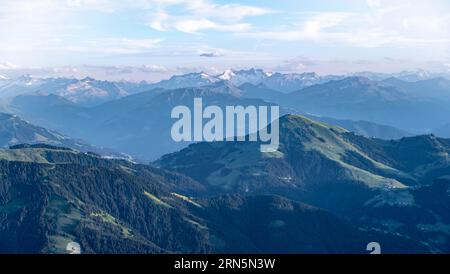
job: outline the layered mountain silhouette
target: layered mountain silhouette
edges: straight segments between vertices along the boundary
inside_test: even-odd
[[[98,153],[105,156],[130,159],[130,156],[105,148],[95,147],[82,140],[74,139],[66,135],[31,124],[16,115],[13,115],[4,113],[0,113],[0,147],[5,148],[21,144],[45,144],[70,148],[76,150],[84,152],[91,152]]]
[[[294,108],[313,115],[330,117],[338,119],[363,120],[399,128],[411,132],[426,132],[448,123],[450,109],[448,98],[450,92],[446,85],[446,80],[435,79],[412,83],[408,83],[391,79],[386,82],[373,81],[363,77],[350,77],[316,85],[288,94],[276,101],[282,105]]]
[[[299,113],[342,120],[361,121],[390,126],[413,134],[434,133],[443,134],[445,138],[448,131],[440,129],[449,123],[449,81],[446,75],[436,74],[423,71],[388,74],[368,72],[355,73],[351,75],[321,76],[314,73],[271,73],[258,69],[249,69],[245,70],[228,70],[221,74],[213,75],[202,72],[177,75],[157,83],[116,81],[101,81],[88,77],[81,79],[59,78],[37,78],[27,75],[17,78],[2,80],[0,84],[0,111],[15,113],[7,104],[13,97],[24,95],[56,95],[78,106],[93,107],[141,92],[158,93],[169,90],[193,88],[203,88],[225,83],[241,90],[241,97],[259,99],[279,104],[285,108],[294,110]],[[352,129],[362,128],[360,124]]]
[[[17,114],[34,123],[63,133],[72,136],[86,140],[96,146],[113,148],[118,151],[124,152],[144,161],[153,160],[167,153],[176,151],[188,145],[188,142],[179,143],[172,141],[170,131],[174,121],[170,116],[172,108],[178,105],[185,105],[192,109],[194,98],[202,98],[205,106],[216,105],[225,109],[226,105],[257,106],[275,105],[267,97],[254,95],[262,90],[271,90],[264,87],[247,84],[238,88],[228,82],[220,81],[208,86],[193,88],[183,88],[172,90],[153,90],[132,95],[89,108],[78,105],[57,95],[24,95],[15,97],[8,105],[9,111]],[[391,139],[409,136],[408,132],[370,122],[335,119],[324,117],[310,116],[315,119],[330,122],[344,127],[364,136]],[[282,113],[301,112],[281,106]]]
[[[428,252],[430,247],[395,235],[363,230],[321,209],[273,195],[257,195],[245,196],[236,194],[211,197],[202,184],[181,175],[144,165],[138,165],[122,160],[110,160],[94,155],[46,145],[32,145],[0,150],[0,167],[2,174],[0,197],[0,252],[15,253],[64,253],[67,243],[75,241],[80,244],[83,253],[171,253],[175,252],[204,253],[214,252],[347,253],[364,253],[367,242],[375,238],[383,243],[386,252]]]
[[[7,79],[0,82],[0,98],[5,99],[12,98],[16,96],[31,94],[56,95],[64,98],[70,102],[84,106],[92,106],[127,96],[136,93],[152,89],[152,86],[145,82],[136,83],[126,82],[116,82],[96,80],[90,77],[86,77],[82,79],[68,78],[35,78],[29,75],[25,75],[14,79]]]
[[[253,105],[271,105],[262,100],[243,98],[239,95],[239,89],[222,82],[211,86],[196,88],[186,88],[177,90],[144,92],[113,101],[91,108],[81,107],[55,95],[45,96],[19,96],[14,98],[10,105],[14,112],[30,121],[75,137],[84,139],[97,146],[108,147],[133,155],[138,159],[145,160],[155,159],[163,154],[176,151],[190,143],[178,143],[173,141],[171,137],[171,127],[175,121],[170,115],[174,106],[185,105],[193,109],[194,98],[201,97],[205,105],[217,105],[224,108],[228,105],[240,105],[244,106]]]
[[[367,242],[380,242],[384,253],[448,253],[450,238],[450,140],[430,134],[411,136],[418,133],[434,132],[447,137],[450,111],[449,81],[426,73],[377,74],[368,72],[347,76],[320,76],[314,73],[291,74],[269,73],[257,69],[229,70],[219,75],[196,73],[175,76],[158,84],[100,81],[90,78],[80,79],[20,77],[16,79],[2,78],[0,85],[0,111],[11,114],[0,114],[0,188],[0,253],[63,253],[68,242],[75,241],[81,245],[83,253],[245,253],[249,252],[312,253],[366,253]],[[280,120],[280,148],[274,152],[261,152],[259,142],[178,143],[171,140],[170,129],[174,121],[169,115],[174,106],[185,105],[192,108],[194,98],[202,97],[204,105],[237,106],[280,105],[283,116]],[[103,146],[129,154],[142,163],[157,160],[149,165],[119,159]]]
[[[447,177],[450,171],[450,164],[448,156],[450,149],[450,140],[438,138],[432,135],[428,135],[406,138],[394,141],[371,139],[356,135],[341,128],[321,123],[299,116],[282,116],[280,123],[280,149],[273,153],[262,153],[258,143],[254,142],[231,143],[225,142],[193,144],[179,152],[162,157],[156,164],[189,176],[200,182],[212,193],[276,194],[326,209],[338,215],[347,217],[366,227],[376,227],[382,230],[398,233],[411,238],[421,237],[432,243],[440,237],[447,239],[432,247],[443,251],[448,250],[448,237],[446,229],[450,215],[433,204],[433,200],[440,204],[448,204],[450,197],[446,194],[436,196],[423,194],[443,188],[450,192]]]

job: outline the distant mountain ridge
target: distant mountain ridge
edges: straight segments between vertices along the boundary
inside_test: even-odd
[[[395,127],[410,132],[428,132],[449,122],[450,112],[450,90],[446,84],[448,80],[441,80],[440,78],[409,83],[400,80],[395,82],[391,78],[383,82],[376,81],[363,77],[349,77],[339,80],[335,80],[305,88],[285,95],[274,101],[280,104],[313,115],[330,117],[338,119],[362,120]],[[444,87],[439,83],[445,83]]]
[[[117,152],[110,149],[95,147],[81,140],[77,140],[57,132],[33,125],[15,115],[0,113],[0,147],[6,148],[22,144],[45,144],[70,148],[82,152],[90,152],[97,153],[104,156],[127,159],[132,159],[129,155]]]
[[[63,97],[72,102],[86,106],[93,106],[129,95],[154,89],[164,89],[168,90],[182,88],[207,86],[223,80],[239,87],[244,84],[263,85],[278,92],[287,93],[295,91],[311,86],[328,82],[332,80],[339,80],[348,77],[366,77],[375,81],[383,81],[389,78],[394,77],[403,81],[412,82],[440,77],[449,79],[448,75],[432,73],[423,71],[386,74],[369,72],[364,72],[341,75],[319,75],[313,72],[293,73],[267,72],[261,69],[250,68],[238,70],[229,69],[220,74],[210,74],[203,72],[196,72],[173,76],[169,79],[160,81],[156,83],[149,83],[145,81],[138,82],[116,81],[104,81],[86,77],[82,79],[68,78],[37,78],[30,75],[26,75],[10,79],[6,77],[0,79],[0,98],[11,98],[18,95],[38,93],[47,94],[54,94]]]
[[[210,74],[203,72],[185,74],[172,76],[170,79],[161,81],[150,85],[157,88],[173,89],[191,87],[198,87],[212,84],[221,81],[226,81],[236,86],[240,86],[244,84],[251,84],[257,86],[262,84],[270,89],[280,92],[287,93],[299,90],[311,86],[328,82],[332,80],[340,80],[349,77],[362,77],[370,79],[374,81],[382,81],[392,77],[395,77],[403,81],[412,82],[437,78],[450,78],[449,75],[433,73],[422,71],[409,72],[405,71],[398,73],[380,73],[366,72],[352,73],[341,75],[319,75],[313,72],[291,73],[271,72],[267,72],[262,69],[251,68],[237,70],[233,69],[229,69],[218,75]]]
[[[315,73],[290,73],[286,74],[280,73],[270,73],[260,69],[251,68],[251,69],[236,70],[230,69],[218,75],[210,75],[203,72],[199,73],[189,73],[189,74],[173,76],[168,80],[164,80],[158,83],[152,84],[153,87],[169,89],[206,86],[221,81],[226,81],[236,86],[240,86],[244,84],[260,85],[261,84],[276,91],[286,93],[319,83],[325,82],[337,78],[334,76],[320,76]]]
[[[18,96],[11,101],[9,108],[15,113],[34,123],[87,141],[97,146],[110,147],[118,151],[124,152],[144,161],[153,160],[167,153],[176,151],[188,145],[188,142],[177,143],[172,140],[170,130],[174,120],[169,117],[173,107],[179,105],[185,105],[192,108],[194,98],[201,97],[205,106],[210,105],[216,105],[224,108],[228,105],[255,106],[276,105],[269,100],[263,100],[256,93],[261,93],[261,86],[252,91],[253,84],[245,84],[249,89],[241,87],[238,88],[228,82],[220,81],[211,85],[194,88],[183,88],[172,90],[156,90],[136,94],[89,108],[77,105],[55,95],[45,96]],[[410,135],[403,131],[371,123],[357,122],[336,119],[333,123],[343,126],[365,136],[391,139]],[[286,109],[281,105],[282,114],[292,113],[290,109]]]
[[[20,95],[2,102],[0,108],[2,112],[14,113],[35,124],[79,138],[101,147],[111,147],[146,161],[155,159],[163,154],[176,151],[190,143],[174,143],[170,137],[170,128],[174,121],[170,119],[171,109],[176,105],[192,105],[194,97],[205,97],[205,104],[230,105],[257,105],[280,104],[283,114],[296,113],[305,115],[313,119],[337,125],[363,136],[386,139],[396,139],[417,134],[435,132],[446,137],[445,125],[450,122],[450,98],[449,81],[443,78],[433,79],[415,82],[407,82],[392,77],[379,82],[362,76],[323,78],[313,73],[305,74],[291,74],[269,73],[256,69],[235,71],[230,70],[218,76],[211,76],[205,73],[193,73],[185,75],[173,76],[172,79],[155,84],[99,81],[89,78],[78,80],[72,79],[77,87],[86,86],[112,90],[105,102],[98,101],[93,105],[74,102],[74,97],[81,96],[85,93],[79,90],[72,93],[57,94],[41,92]],[[57,91],[60,87],[68,87],[68,79],[36,79],[32,77],[23,77],[22,84],[34,87],[54,87]],[[286,94],[269,86],[266,80],[285,79],[307,87]],[[121,91],[127,89],[140,92],[125,96]],[[194,84],[195,87],[174,87]],[[155,143],[159,143],[158,147],[151,147]]]
[[[179,105],[185,105],[193,108],[194,97],[202,97],[205,105],[216,105],[224,107],[228,105],[271,105],[260,99],[241,98],[238,89],[228,83],[222,81],[209,86],[194,88],[187,88],[157,92],[143,92],[89,108],[76,105],[56,95],[44,96],[19,96],[13,99],[9,106],[17,114],[34,123],[86,140],[95,145],[105,147],[109,147],[134,156],[138,159],[146,161],[153,160],[166,153],[175,151],[187,145],[186,142],[179,143],[172,140],[171,135],[171,128],[174,122],[170,115],[173,107]]]
[[[149,90],[152,87],[145,83],[114,82],[97,80],[90,77],[86,77],[82,79],[68,78],[36,78],[29,75],[25,75],[18,78],[5,80],[0,85],[0,98],[5,99],[21,95],[35,94],[52,95],[57,95],[62,97],[73,103],[85,106],[93,106],[105,102],[124,97],[131,94]]]
[[[379,81],[383,81],[390,78],[395,78],[407,82],[415,82],[424,80],[428,80],[438,78],[443,78],[450,79],[449,75],[446,73],[437,73],[419,69],[414,71],[403,71],[396,73],[380,73],[367,71],[351,73],[346,76],[355,76],[359,77],[359,76],[368,78],[372,80]]]

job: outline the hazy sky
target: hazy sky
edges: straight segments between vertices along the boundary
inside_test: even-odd
[[[450,1],[446,0],[314,0],[273,0],[269,1],[259,0],[233,1],[211,0],[0,0],[0,74],[24,72],[75,75],[91,74],[104,78],[143,79],[154,80],[165,78],[170,74],[194,71],[218,72],[230,67],[236,68],[259,67],[268,70],[299,72],[306,71],[315,71],[322,74],[369,70],[376,71],[393,71],[423,69],[444,71],[450,69]]]

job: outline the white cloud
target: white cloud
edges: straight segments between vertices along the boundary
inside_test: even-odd
[[[83,78],[87,76],[102,80],[122,80],[139,81],[143,80],[152,81],[156,81],[167,78],[174,73],[178,73],[180,71],[176,68],[168,68],[162,65],[150,64],[142,64],[144,65],[128,66],[88,65],[72,66],[40,67],[22,67],[13,69],[8,65],[4,68],[0,67],[0,72],[9,78],[15,78],[27,74],[41,78],[54,77]]]
[[[66,64],[80,65],[84,63],[134,65],[144,62],[163,64],[169,66],[194,64],[198,66],[212,63],[216,66],[267,65],[300,53],[316,58],[331,58],[333,54],[358,59],[382,58],[387,55],[399,58],[415,58],[423,60],[437,60],[446,64],[450,58],[450,20],[448,0],[364,0],[361,5],[349,8],[348,1],[344,1],[338,12],[330,11],[330,6],[315,5],[316,12],[308,12],[302,9],[310,5],[295,5],[298,0],[289,0],[288,6],[291,10],[275,10],[263,7],[262,1],[212,0],[13,0],[0,0],[0,59],[16,63],[22,67],[47,65],[62,66]],[[295,70],[309,69],[303,61],[284,65]],[[217,35],[212,32],[231,32],[235,37]],[[145,70],[156,72],[163,69],[149,65]],[[215,57],[221,56],[219,65],[215,58],[201,58],[206,56]],[[267,7],[277,7],[277,2],[269,2]],[[116,70],[126,73],[130,69],[121,67]],[[188,39],[184,33],[197,35]],[[255,21],[251,19],[270,14]],[[364,49],[353,49],[358,46]]]
[[[272,10],[260,7],[236,4],[231,4],[219,5],[207,0],[172,0],[168,1],[154,1],[157,5],[156,10],[151,14],[148,25],[152,28],[159,31],[177,30],[178,31],[193,34],[203,30],[211,30],[229,32],[238,32],[247,31],[252,28],[251,24],[242,21],[247,17],[264,15],[273,12]],[[174,6],[182,11],[177,13],[173,10]]]
[[[355,14],[339,12],[323,12],[321,13],[305,13],[299,14],[302,18],[300,22],[289,27],[289,30],[278,30],[260,31],[238,34],[238,35],[256,38],[290,41],[305,41],[309,40],[314,41],[346,41],[355,40],[354,34],[349,32],[345,32],[341,30],[337,31],[333,30],[333,28],[344,24],[348,24],[349,20],[354,19]]]
[[[137,69],[139,69],[144,72],[150,72],[165,73],[169,72],[169,69],[164,66],[158,65],[142,65],[142,66]]]
[[[152,28],[159,31],[166,31],[171,29],[189,33],[195,33],[202,30],[233,31],[244,31],[250,29],[250,24],[240,22],[247,17],[264,15],[273,12],[271,9],[260,7],[233,3],[229,4],[217,4],[210,0],[66,0],[66,7],[80,9],[89,9],[109,13],[126,10],[137,9],[150,13],[148,25]]]
[[[148,9],[162,1],[144,0],[65,0],[65,7],[71,8],[91,10],[94,10],[106,13],[112,13],[124,10],[131,9]],[[64,1],[60,2],[64,3]]]
[[[287,41],[309,41],[332,44],[339,43],[349,46],[374,48],[383,46],[406,47],[438,47],[443,48],[450,45],[450,17],[445,9],[441,8],[439,4],[434,4],[417,0],[408,1],[404,0],[395,1],[375,0],[368,0],[368,4],[371,8],[364,12],[330,12],[300,13],[297,21],[287,27],[241,33],[237,35],[253,38]]]
[[[239,21],[249,16],[258,16],[267,14],[272,12],[271,10],[264,8],[253,6],[249,6],[237,4],[232,4],[220,5],[214,4],[208,1],[196,0],[198,1],[186,1],[186,6],[189,11],[198,16],[204,16],[210,18],[215,18],[220,19],[226,21]]]
[[[162,11],[158,11],[158,12],[153,14],[152,17],[153,17],[151,21],[149,22],[149,26],[154,29],[158,31],[166,31],[167,29],[164,22],[169,19],[169,15],[166,12]]]
[[[376,8],[381,6],[381,1],[379,0],[367,0],[367,5],[372,8]]]
[[[277,65],[274,69],[275,71],[284,72],[304,72],[309,70],[317,64],[318,62],[317,60],[313,60],[305,57],[298,57],[287,60],[284,60],[281,64]]]
[[[358,59],[354,60],[342,59],[312,59],[304,57],[297,57],[282,61],[279,65],[274,67],[273,70],[287,73],[294,72],[298,73],[305,72],[315,72],[321,75],[328,75],[332,74],[337,75],[367,71],[385,73],[397,73],[403,71],[409,71],[426,70],[426,71],[439,73],[446,72],[450,65],[447,68],[442,62],[428,61],[418,61],[411,59],[401,59],[390,57],[385,57],[381,59]]]
[[[73,45],[65,47],[66,50],[77,52],[95,53],[118,54],[134,54],[141,53],[157,48],[164,39],[139,39],[117,38],[100,38],[96,39],[91,39],[84,41],[78,45]]]
[[[224,55],[223,53],[216,51],[212,51],[214,52],[204,52],[199,55],[201,57],[211,57],[209,58],[216,57],[223,57]]]
[[[21,68],[19,66],[9,62],[2,62],[4,63],[0,63],[0,70],[13,70]]]
[[[217,23],[208,19],[201,19],[181,20],[174,23],[173,28],[179,31],[192,34],[198,33],[199,31],[206,30],[226,31],[235,32],[240,32],[249,30],[252,25],[244,23],[234,24],[229,24]]]

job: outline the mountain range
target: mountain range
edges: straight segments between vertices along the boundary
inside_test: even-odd
[[[203,72],[174,75],[169,79],[154,83],[149,83],[145,81],[138,82],[116,81],[102,81],[87,77],[82,79],[70,78],[39,78],[29,75],[25,75],[15,78],[0,77],[0,99],[10,98],[25,94],[55,94],[75,103],[86,106],[93,106],[129,95],[154,89],[164,89],[169,90],[183,88],[207,86],[221,81],[225,81],[235,86],[240,86],[244,84],[260,85],[282,93],[288,93],[319,84],[323,84],[332,80],[339,80],[349,77],[364,77],[376,81],[385,81],[392,78],[409,83],[437,78],[448,79],[448,75],[432,73],[424,71],[395,73],[389,74],[366,72],[355,73],[346,75],[319,75],[313,72],[301,73],[294,73],[266,72],[261,69],[252,68],[239,70],[228,69],[221,74],[216,75]]]
[[[121,160],[110,160],[64,148],[37,145],[0,150],[0,168],[2,172],[2,181],[0,195],[0,253],[65,253],[67,243],[74,241],[80,244],[83,253],[171,253],[175,252],[192,253],[226,252],[331,253],[363,253],[367,242],[374,238],[382,242],[386,252],[421,252],[430,251],[428,246],[395,235],[363,230],[321,209],[274,195],[244,195],[240,194],[209,196],[201,184],[185,176],[144,165],[137,165]]]
[[[50,95],[50,94],[62,97],[73,103],[85,106],[92,106],[116,99],[124,97],[131,94],[149,90],[153,87],[144,82],[137,83],[123,82],[114,82],[98,80],[88,77],[82,79],[68,78],[36,78],[29,75],[24,75],[18,78],[5,80],[0,83],[0,99],[9,99],[21,95],[33,94]]]
[[[284,107],[290,104],[282,104],[283,107],[286,113],[295,113],[304,115],[318,121],[322,121],[331,124],[337,125],[343,127],[348,130],[367,137],[372,137],[384,139],[398,139],[413,135],[407,131],[393,127],[362,120],[339,119],[316,115],[309,114],[301,111],[301,108],[293,108],[295,109]],[[255,85],[248,83],[246,83],[239,86],[241,96],[247,98],[262,99],[269,102],[274,101],[276,102],[282,100],[285,95],[278,91],[269,88],[262,84]]]
[[[74,139],[61,133],[31,124],[28,122],[15,115],[0,113],[0,147],[6,148],[17,145],[24,144],[46,144],[50,145],[70,148],[82,152],[90,152],[97,153],[103,156],[128,159],[132,158],[125,154],[114,151],[110,149],[99,147],[95,147],[82,140]]]
[[[363,77],[368,78],[375,81],[382,81],[391,78],[395,78],[407,82],[415,82],[424,80],[428,80],[438,78],[444,78],[449,79],[449,74],[445,73],[432,72],[420,69],[413,71],[403,71],[395,73],[386,73],[366,71],[353,73],[348,74],[347,76]]]
[[[77,241],[86,253],[168,253],[177,252],[198,253],[221,252],[334,253],[364,253],[368,242],[377,241],[382,245],[384,253],[433,253],[448,252],[449,201],[450,181],[447,176],[450,168],[448,156],[450,141],[430,135],[405,138],[397,141],[385,141],[358,136],[341,128],[317,122],[301,116],[289,115],[280,118],[280,149],[275,152],[260,152],[258,142],[221,142],[193,144],[179,152],[164,156],[152,166],[133,163],[125,160],[106,159],[97,155],[49,145],[19,145],[0,150],[0,167],[2,174],[0,197],[0,252],[39,253],[63,253],[68,242]]]
[[[422,133],[431,132],[447,123],[450,112],[449,96],[450,89],[446,88],[448,81],[440,78],[409,83],[398,80],[390,79],[385,82],[374,81],[363,77],[350,77],[339,80],[335,80],[305,88],[280,97],[275,101],[281,105],[297,109],[312,115],[329,117],[340,119],[362,120],[390,126],[414,133]]]
[[[217,105],[223,108],[228,105],[255,106],[274,104],[251,94],[261,91],[261,86],[255,86],[248,84],[237,87],[223,80],[207,86],[169,90],[154,89],[150,91],[139,93],[91,107],[84,107],[56,95],[23,95],[13,98],[7,105],[7,110],[31,122],[76,138],[82,139],[98,147],[107,147],[131,155],[135,158],[145,162],[150,160],[154,160],[166,153],[174,152],[187,146],[190,142],[174,142],[171,137],[171,127],[174,121],[170,116],[172,108],[178,105],[185,105],[192,109],[194,98],[202,96],[204,105]],[[360,121],[342,120],[316,116],[311,117],[320,121],[322,119],[344,127],[364,136],[390,139],[410,136],[408,132],[374,123]],[[281,111],[284,115],[291,112],[305,114],[300,111],[282,107]],[[256,92],[252,89],[256,88]]]
[[[241,97],[260,99],[279,104],[283,107],[305,114],[338,119],[369,122],[393,127],[413,134],[433,132],[441,134],[447,131],[439,129],[448,124],[448,106],[450,81],[446,75],[429,73],[424,71],[387,74],[369,72],[355,73],[351,76],[345,75],[337,75],[321,76],[314,73],[269,73],[259,69],[250,69],[246,70],[228,70],[218,76],[205,73],[192,73],[174,76],[169,79],[156,83],[120,81],[116,82],[96,80],[88,77],[82,79],[62,78],[37,78],[27,75],[17,78],[5,79],[0,82],[0,111],[14,113],[14,111],[8,109],[9,102],[19,95],[57,95],[78,106],[93,107],[142,92],[159,93],[165,90],[205,87],[225,83],[241,90]]]
[[[448,175],[450,171],[450,140],[438,138],[432,135],[409,137],[393,141],[366,138],[349,132],[341,128],[314,121],[304,117],[288,115],[281,118],[280,125],[280,147],[278,151],[269,153],[261,152],[257,142],[222,142],[193,144],[179,152],[166,155],[154,163],[158,166],[184,174],[200,182],[209,192],[217,195],[225,193],[229,194],[244,193],[251,195],[275,194],[322,208],[361,227],[396,234],[411,239],[420,239],[436,252],[448,252],[450,215],[448,210],[450,199],[450,183]]]
[[[383,81],[390,78],[395,78],[407,82],[414,82],[439,78],[449,79],[449,75],[429,72],[422,70],[411,72],[405,71],[397,73],[385,73],[363,72],[340,75],[319,75],[313,72],[293,73],[267,72],[261,69],[250,68],[241,70],[229,69],[218,75],[209,74],[204,72],[186,74],[173,76],[169,79],[151,85],[155,87],[167,89],[173,89],[191,87],[196,87],[208,85],[221,81],[226,81],[236,86],[240,86],[244,84],[263,85],[270,89],[284,93],[293,92],[311,86],[328,82],[334,80],[340,80],[349,77],[360,77],[367,78],[374,81]]]
[[[390,233],[363,229],[322,209],[274,195],[245,195],[237,193],[212,196],[203,185],[185,176],[145,165],[138,165],[122,160],[108,160],[95,155],[77,152],[70,149],[40,145],[20,146],[0,151],[0,168],[2,172],[2,181],[0,195],[0,253],[65,253],[67,243],[74,241],[80,244],[83,253],[206,253],[215,252],[265,253],[269,252],[284,253],[363,253],[367,243],[375,239],[381,242],[386,253],[411,252],[430,252],[431,248],[423,243]]]
[[[177,105],[192,105],[194,97],[203,96],[206,104],[230,105],[266,105],[270,102],[280,105],[283,114],[292,113],[301,114],[316,120],[337,125],[364,136],[386,139],[396,139],[412,135],[432,132],[440,136],[447,137],[450,111],[449,96],[449,80],[439,78],[413,82],[408,82],[392,77],[379,81],[359,76],[342,78],[337,77],[325,79],[312,74],[300,74],[295,77],[289,74],[269,73],[255,69],[235,71],[230,70],[216,77],[201,73],[174,76],[170,79],[156,84],[100,81],[89,78],[79,80],[58,78],[54,79],[38,79],[28,76],[12,81],[0,88],[4,92],[9,89],[13,94],[20,94],[1,101],[0,111],[17,115],[35,124],[78,139],[82,139],[98,147],[110,147],[117,151],[123,152],[143,161],[153,160],[164,154],[176,151],[190,144],[173,142],[170,137],[170,128],[174,121],[169,116],[172,108]],[[268,87],[267,79],[281,78],[289,79],[309,79],[307,83],[294,85],[300,89],[289,93]],[[84,94],[91,92],[89,88],[79,90],[75,88],[72,93],[65,92],[69,86],[83,87],[110,90],[106,98],[83,102]],[[30,86],[35,92],[17,92],[24,87]],[[23,85],[12,85],[18,81]],[[158,144],[157,148],[147,144]],[[319,83],[313,84],[315,78]]]
[[[365,253],[368,242],[380,242],[383,253],[450,253],[450,139],[440,138],[450,132],[450,80],[426,72],[392,74],[364,73],[336,76],[320,76],[314,73],[291,74],[268,73],[258,69],[243,70],[228,70],[218,75],[195,73],[174,76],[158,83],[100,81],[87,77],[83,79],[20,77],[0,80],[0,253],[64,253],[67,243],[74,241],[80,244],[84,253]],[[169,133],[174,120],[169,116],[174,106],[185,105],[192,111],[194,98],[202,97],[204,106],[247,106],[280,105],[280,145],[277,151],[261,152],[260,142],[174,142]]]

